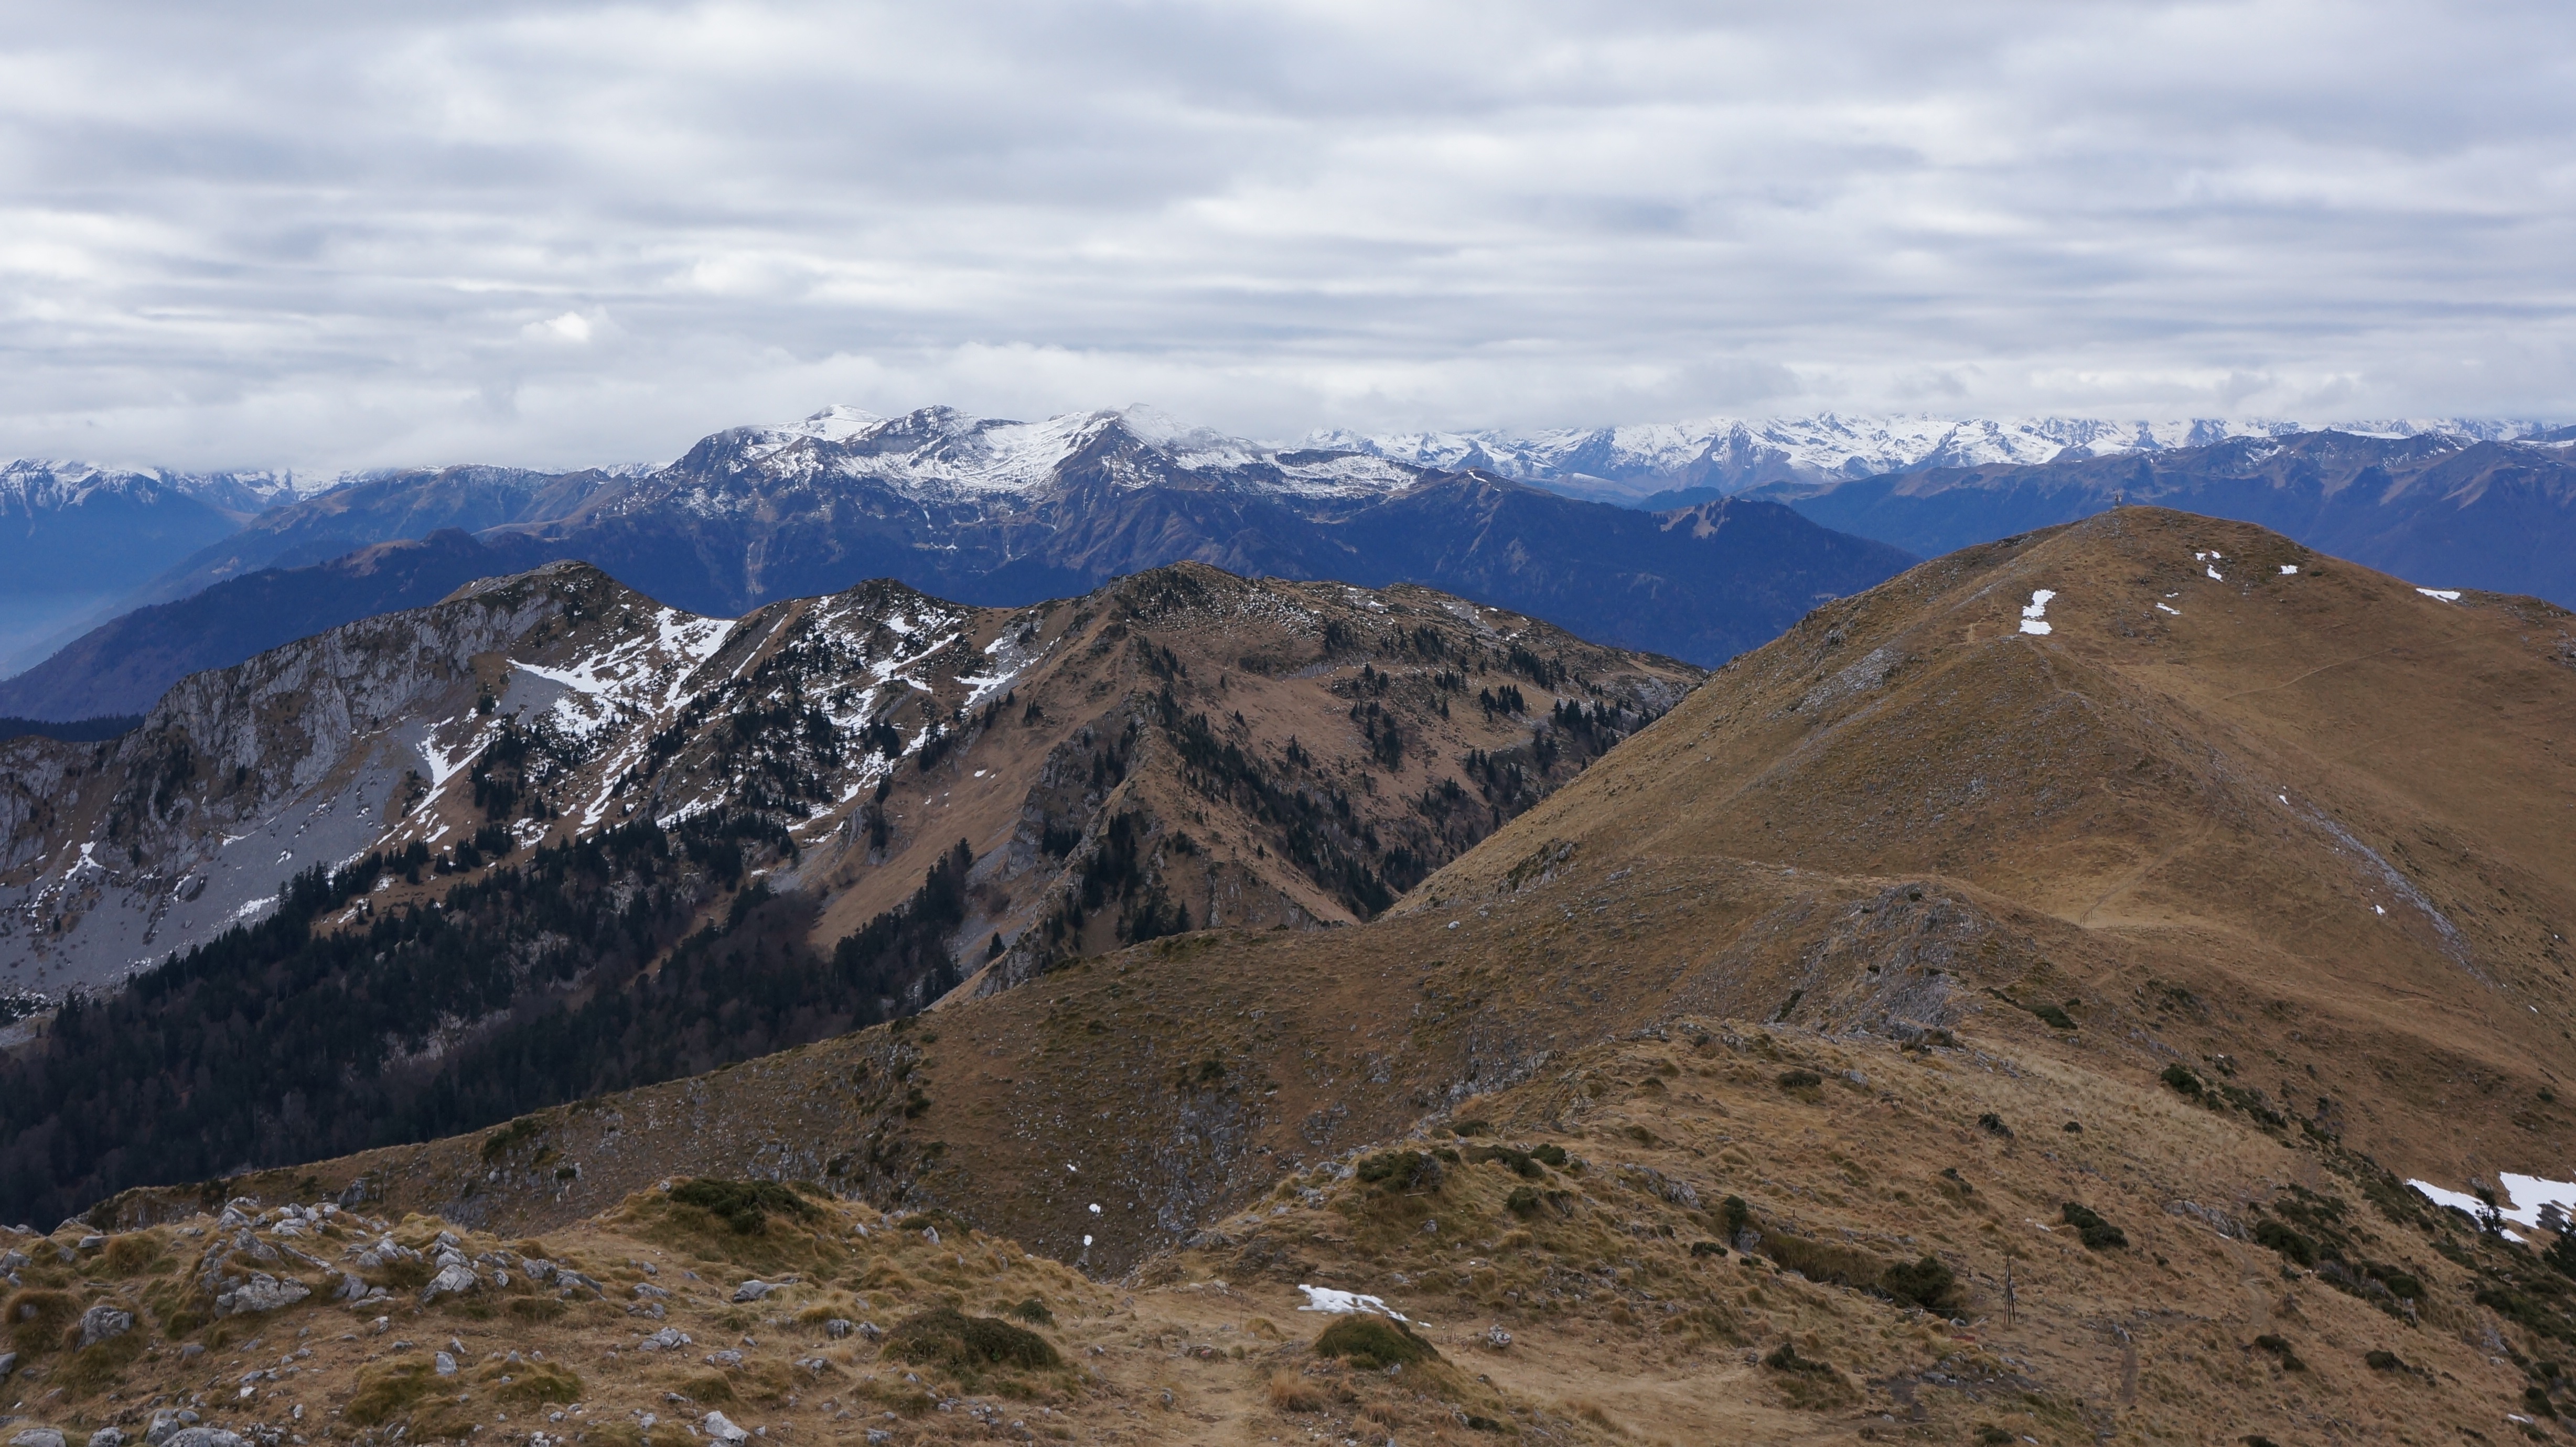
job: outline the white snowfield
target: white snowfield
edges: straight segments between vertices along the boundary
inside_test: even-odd
[[[2455,603],[2459,601],[2462,595],[2460,590],[2437,589],[2418,587],[2415,591],[2424,596],[2442,601]]]
[[[2052,627],[2045,619],[2047,606],[2057,595],[2055,590],[2042,588],[2034,591],[2028,604],[2022,608],[2019,631],[2024,634],[2045,636],[2052,633]]]

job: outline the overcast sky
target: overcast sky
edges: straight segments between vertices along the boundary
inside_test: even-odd
[[[1319,427],[1549,426],[1839,410],[1981,414],[2576,417],[2576,27],[2561,4],[1579,3],[680,5],[0,2],[0,453],[184,465],[565,464],[668,457],[708,430],[849,403],[888,413],[936,401],[1016,417],[1148,400],[1180,418],[1272,438]]]

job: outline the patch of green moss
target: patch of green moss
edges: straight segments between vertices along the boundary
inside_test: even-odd
[[[1390,1365],[1411,1364],[1440,1358],[1436,1348],[1405,1325],[1375,1314],[1356,1313],[1343,1316],[1325,1329],[1312,1346],[1317,1355],[1341,1359],[1363,1370],[1382,1370]]]
[[[2076,1228],[2083,1244],[2090,1250],[2123,1249],[2128,1245],[2125,1233],[2089,1208],[2074,1202],[2062,1203],[2061,1214],[2065,1223]]]
[[[995,1366],[1034,1369],[1060,1367],[1062,1359],[1051,1343],[1037,1333],[995,1318],[968,1316],[952,1308],[942,1307],[919,1313],[896,1325],[886,1336],[885,1355],[903,1360],[966,1369]]]
[[[737,1234],[757,1234],[765,1230],[769,1216],[783,1215],[803,1222],[820,1214],[815,1206],[791,1188],[773,1181],[742,1181],[713,1178],[693,1178],[676,1185],[669,1194],[674,1203],[703,1210],[727,1223]]]
[[[501,1376],[511,1379],[493,1387],[493,1395],[497,1401],[526,1406],[577,1402],[583,1399],[583,1382],[573,1371],[555,1362],[519,1362],[485,1372],[486,1377],[496,1383]]]

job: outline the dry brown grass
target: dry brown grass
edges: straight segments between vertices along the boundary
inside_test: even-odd
[[[617,1101],[623,1151],[593,1178],[627,1181],[793,1136],[822,1160],[862,1146],[899,1163],[886,1179],[1032,1246],[1113,1276],[1167,1248],[1157,1201],[1116,1199],[1091,1181],[1188,1178],[1228,1246],[1154,1256],[1134,1311],[1188,1327],[1172,1342],[1095,1336],[1136,1391],[1164,1370],[1261,1408],[1275,1364],[1172,1356],[1254,1309],[1287,1322],[1299,1281],[1368,1289],[1443,1327],[1442,1350],[1528,1401],[1585,1401],[1638,1435],[1692,1440],[1693,1412],[1756,1441],[1823,1435],[1845,1391],[1892,1409],[1873,1382],[1923,1373],[2063,1404],[2122,1380],[2116,1323],[2142,1363],[2124,1421],[2183,1440],[2273,1418],[2272,1375],[2242,1368],[2241,1344],[2267,1332],[2346,1345],[2309,1351],[2300,1390],[2459,1422],[2518,1408],[2523,1376],[2473,1348],[2491,1327],[2531,1360],[2564,1355],[2472,1302],[2471,1240],[2366,1204],[2378,1167],[2330,1144],[2335,1133],[2392,1168],[2447,1178],[2576,1154],[2576,1118],[2536,1093],[2574,999],[2534,923],[2576,918],[2576,839],[2529,804],[2576,793],[2566,758],[2535,741],[2576,734],[2576,676],[2545,656],[2565,618],[2432,603],[2361,569],[2189,593],[2184,625],[2147,618],[2197,545],[2252,557],[2280,543],[2236,526],[2128,509],[2113,521],[1981,550],[1819,615],[1738,667],[1376,925],[1316,934],[1208,934],[1102,957],[936,1016],[937,1044],[905,1045],[883,1030]],[[2424,1276],[2420,1329],[2170,1207],[2185,1201],[2248,1218],[2289,1182],[2343,1201],[2372,1237],[2355,1248]],[[1362,1153],[1459,1145],[1430,1101],[1491,1124],[1476,1142],[1558,1140],[1584,1162],[1535,1182],[1463,1159],[1431,1191],[1363,1194],[1337,1172]],[[1004,1300],[952,1247],[855,1246],[831,1289]],[[2328,818],[2454,911],[2471,963],[2514,986],[2495,996],[2397,903],[2369,912],[2370,872],[2313,820]],[[1951,1267],[1973,1338],[1866,1290],[1864,1266],[1933,1256]],[[2297,1117],[2284,1126],[2181,1099],[2156,1076],[2172,1057]],[[414,1199],[434,1200],[480,1166],[469,1140],[391,1155]],[[1731,1194],[1750,1201],[1769,1255],[1689,1258]],[[870,1117],[852,1104],[898,1057],[934,1105],[917,1120]],[[2130,1231],[2130,1251],[2088,1252],[2055,1222],[2072,1192]],[[1523,1086],[1457,1101],[1503,1040],[1548,1063]],[[1772,1373],[1713,1346],[1793,1341],[1837,1375]],[[1880,684],[1827,698],[1818,687],[1882,647],[1904,663]],[[1935,1436],[1972,1430],[1966,1387],[1919,1390]],[[1177,1091],[1170,1066],[1214,1052],[1241,1093]],[[2064,587],[2046,641],[2011,626],[2030,586]],[[2391,700],[2456,699],[2447,728],[2392,727]],[[2426,1376],[2367,1375],[2360,1352],[2394,1343]],[[2062,1031],[1988,992],[2075,1003]],[[1964,758],[1996,761],[1973,798],[1952,789]],[[1470,1351],[1487,1320],[1512,1330],[1509,1349]],[[2005,1262],[2020,1292],[2015,1323],[2002,1326]],[[495,1199],[502,1218],[563,1208]],[[607,1152],[604,1128],[565,1149]],[[1515,1215],[1510,1189],[1549,1193]]]
[[[1571,1398],[1558,1403],[1558,1411],[1567,1416],[1593,1425],[1614,1433],[1621,1433],[1625,1431],[1601,1403],[1589,1398]]]
[[[1284,1413],[1310,1413],[1322,1410],[1326,1398],[1308,1381],[1296,1373],[1285,1369],[1272,1372],[1266,1384],[1266,1399],[1272,1411]]]

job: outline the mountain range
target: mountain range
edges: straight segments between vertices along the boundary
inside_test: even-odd
[[[45,661],[0,684],[0,715],[57,721],[139,713],[185,672],[237,663],[262,647],[556,558],[584,557],[655,597],[713,616],[885,575],[964,601],[1004,606],[1084,591],[1119,573],[1190,558],[1244,573],[1433,585],[1533,612],[1585,635],[1712,665],[1775,634],[1809,604],[1874,583],[1905,560],[1805,530],[1744,500],[1787,503],[1808,519],[1921,556],[2087,515],[2125,494],[2280,527],[2305,541],[2417,578],[2576,600],[2567,500],[2574,440],[2537,423],[2400,420],[2318,429],[2285,422],[1810,417],[1535,433],[1320,434],[1286,449],[1181,426],[1147,408],[1004,423],[937,407],[891,419],[834,407],[796,424],[716,433],[669,465],[560,473],[477,466],[357,474],[299,499],[276,478],[97,476],[87,493],[61,482],[77,470],[19,469],[19,491],[54,534],[160,530],[166,539],[99,567],[76,547],[61,553],[88,591],[31,570],[22,602],[48,618],[116,616],[87,632],[52,630]],[[471,536],[391,553],[361,552],[450,530]],[[1572,505],[1565,498],[1638,507],[1660,523]]]
[[[2126,505],[1947,555],[1811,613],[1667,706],[1652,660],[1578,651],[1452,599],[1166,570],[1051,609],[973,615],[884,586],[716,624],[672,615],[566,563],[406,616],[466,660],[419,708],[437,775],[406,816],[452,822],[415,883],[382,856],[297,881],[268,922],[119,991],[24,1020],[0,1083],[10,1181],[88,1161],[87,1183],[238,1151],[252,1168],[128,1191],[17,1247],[10,1310],[36,1421],[84,1431],[187,1401],[211,1429],[507,1436],[817,1440],[2021,1441],[2549,1440],[2576,1405],[2576,1242],[2566,1050],[2575,1019],[2575,613],[2528,597],[2416,586],[2247,523]],[[842,969],[874,989],[889,961],[982,973],[893,1021],[826,1013],[779,1054],[327,1160],[280,1150],[309,1120],[405,958],[492,961],[483,979],[544,977],[557,950],[618,946],[662,961],[619,980],[644,1055],[665,987],[691,1023],[791,1018],[782,980]],[[1276,928],[1194,889],[1220,858],[1271,900],[1320,889],[1252,801],[1318,796],[1280,729],[1303,751],[1330,737],[1351,808],[1446,778],[1473,812],[1488,740],[1572,748],[1595,718],[1604,750],[1411,885],[1336,928]],[[796,807],[826,736],[873,748],[849,706],[800,724],[792,682],[876,691],[907,751],[881,804],[907,811],[879,862],[869,815],[818,831]],[[152,725],[112,745],[40,745],[83,811],[168,786],[159,828],[218,809],[223,768],[178,770],[141,752]],[[1085,905],[1088,934],[1025,926],[995,954],[977,885],[1038,855],[1081,789],[1088,864],[1039,898]],[[451,844],[478,817],[561,832],[628,802],[596,847],[464,863]],[[507,739],[631,711],[637,723],[560,777]],[[197,1104],[265,1045],[270,1092],[216,1148]],[[795,898],[841,868],[882,877],[860,911],[820,926]],[[272,698],[242,698],[284,777],[309,729]],[[555,1068],[534,1044],[463,1070],[459,1098]],[[717,786],[733,806],[650,822],[682,869],[610,838]],[[992,686],[955,756],[926,760],[913,734]],[[791,940],[834,939],[831,969],[769,970]],[[999,761],[1013,802],[981,814],[973,774]],[[483,995],[449,1006],[441,1050],[471,1039]],[[575,911],[556,880],[592,879],[617,911]]]
[[[1932,469],[2027,465],[2189,450],[2237,440],[2275,439],[2324,430],[2374,438],[2436,438],[2454,441],[2569,441],[2576,429],[2536,422],[2483,419],[2390,419],[2312,423],[2273,419],[2115,420],[2056,416],[1966,419],[1925,415],[1845,416],[1829,413],[1806,417],[1751,419],[1719,417],[1681,423],[1532,431],[1494,430],[1376,434],[1337,430],[1312,433],[1306,446],[1358,452],[1429,468],[1482,471],[1579,495],[1658,509],[1778,483],[1821,484]]]
[[[2426,584],[2532,594],[2566,605],[2576,600],[2576,443],[2468,442],[2437,436],[2394,438],[2320,432],[2281,438],[2246,438],[2190,450],[2056,461],[2039,465],[1947,468],[1828,484],[1770,483],[1749,495],[1787,501],[1817,522],[1928,555],[2091,516],[2123,499],[2258,522],[2314,546]]]
[[[169,598],[106,624],[0,688],[0,714],[59,719],[140,712],[180,677],[341,622],[434,598],[472,578],[514,573],[553,559],[584,559],[651,597],[708,616],[735,616],[772,602],[886,576],[962,602],[1003,607],[1086,593],[1111,578],[1187,559],[1248,575],[1428,585],[1544,618],[1586,637],[1708,664],[1762,643],[1819,601],[1863,589],[1902,569],[1911,555],[1814,526],[1780,503],[1722,500],[1658,515],[1566,498],[1482,474],[1433,473],[1351,453],[1271,452],[1114,413],[1005,424],[936,409],[888,421],[827,412],[793,428],[741,429],[709,437],[672,465],[638,476],[532,474],[478,468],[376,478],[289,505],[200,553],[149,591]],[[410,547],[375,546],[432,527],[441,533]]]

